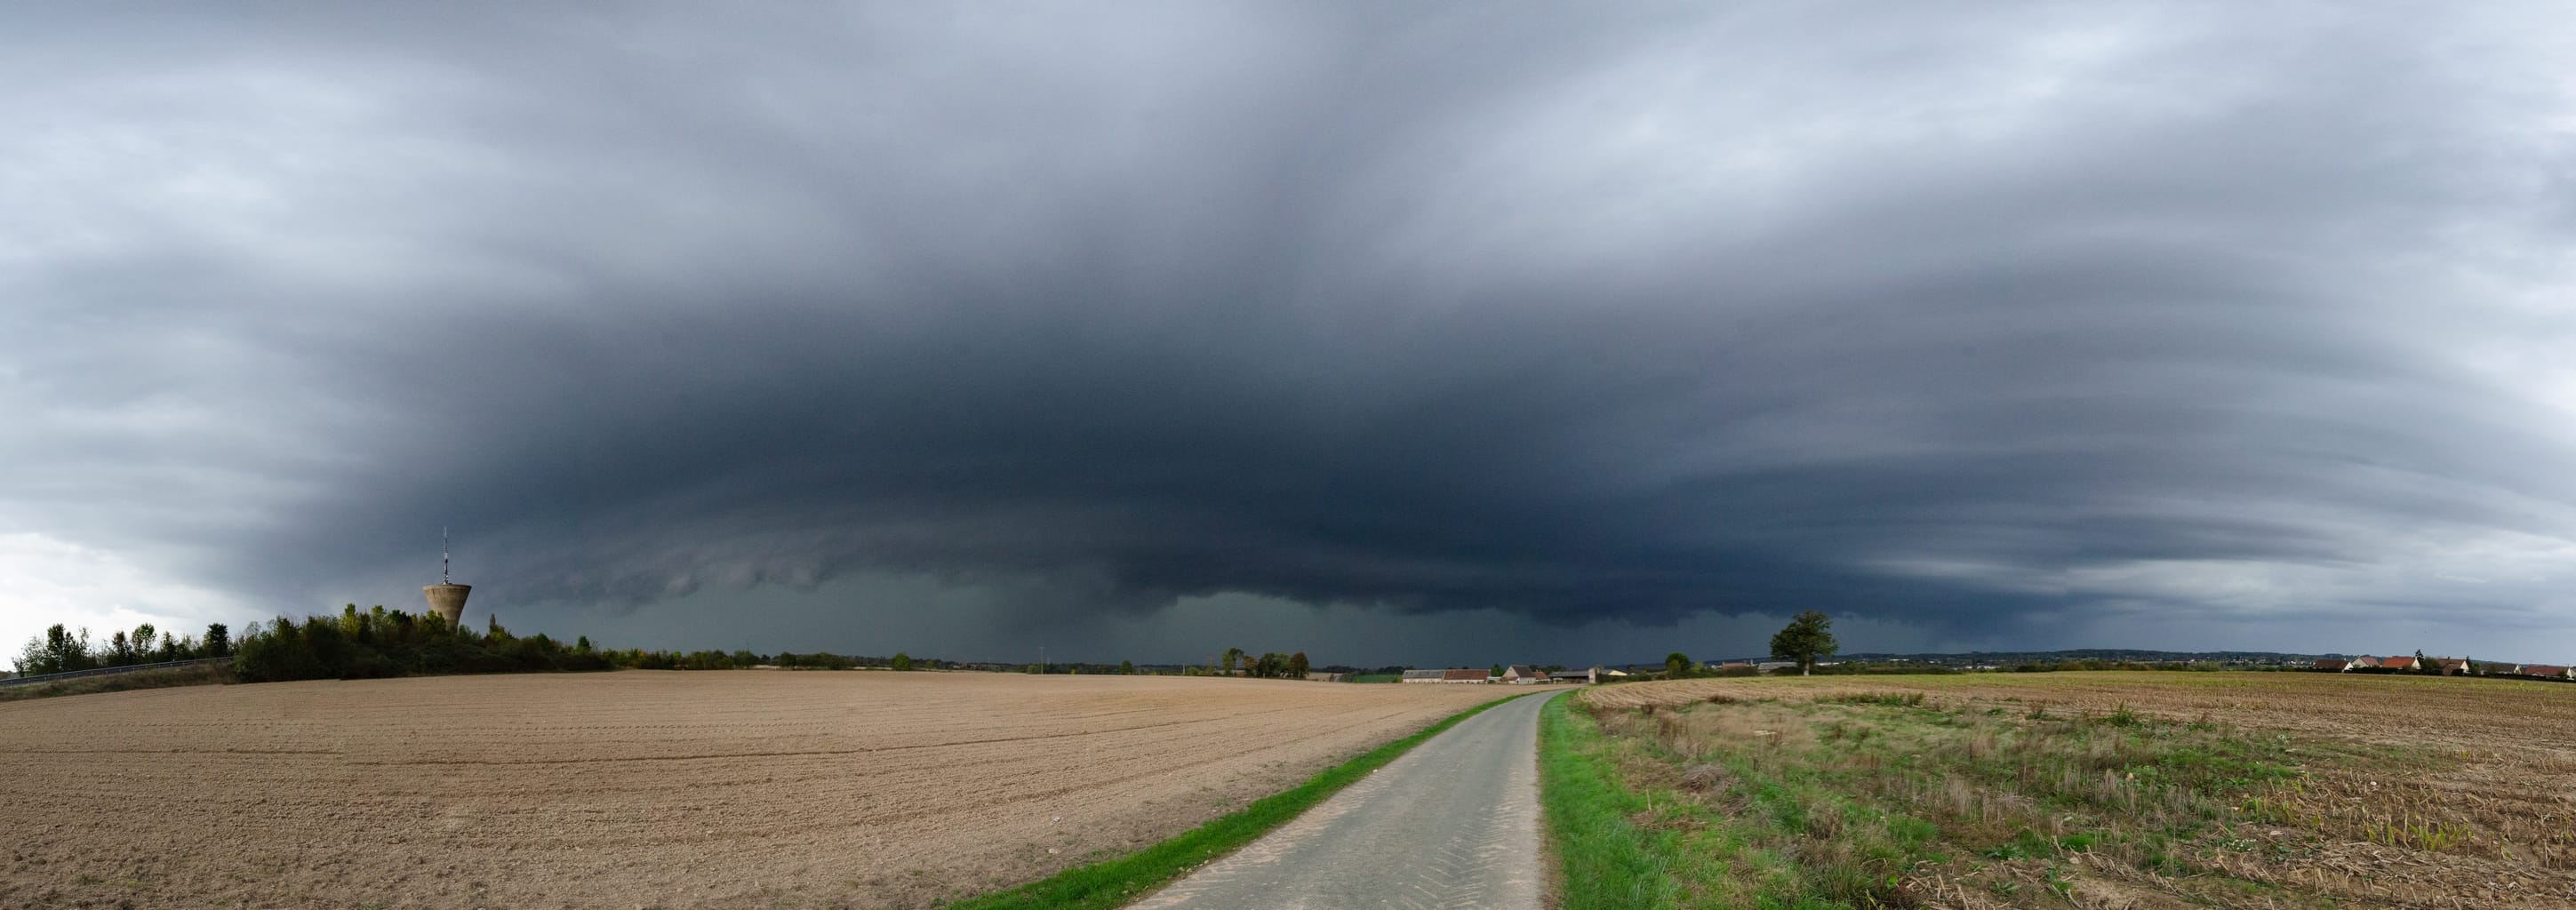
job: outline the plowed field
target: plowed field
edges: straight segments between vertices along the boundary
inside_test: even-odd
[[[1036,677],[1005,674],[751,671],[633,672],[293,683],[124,692],[0,705],[0,825],[9,859],[0,875],[0,906],[636,907],[917,906],[1012,884],[1171,836],[1363,750],[1505,693],[1487,686],[1408,686],[1150,677]]]

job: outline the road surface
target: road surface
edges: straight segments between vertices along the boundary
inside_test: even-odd
[[[1461,722],[1236,853],[1211,864],[1135,905],[1130,910],[1329,910],[1468,908],[1479,910],[1538,910],[1544,876],[1541,860],[1535,737],[1540,704],[1563,692],[1516,699]]]

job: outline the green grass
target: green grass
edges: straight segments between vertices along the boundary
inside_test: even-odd
[[[1485,703],[1444,719],[1412,735],[1381,746],[1319,774],[1295,788],[1258,800],[1245,808],[1206,823],[1176,837],[1128,855],[1070,869],[1049,878],[1006,891],[943,905],[948,910],[1103,910],[1120,906],[1247,844],[1427,740],[1474,715],[1521,696],[1516,695]]]
[[[1396,683],[1401,681],[1401,674],[1358,674],[1351,678],[1350,682],[1365,683]]]
[[[1630,823],[1629,818],[1645,809],[1645,798],[1624,788],[1618,779],[1614,761],[1606,754],[1611,745],[1589,717],[1568,708],[1572,698],[1554,699],[1542,708],[1540,724],[1541,794],[1545,821],[1563,870],[1561,910],[1623,910],[1674,906],[1678,881],[1666,871],[1677,860],[1675,838],[1665,832],[1649,832]]]

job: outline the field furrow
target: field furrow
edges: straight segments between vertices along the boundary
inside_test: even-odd
[[[1497,694],[1485,687],[1372,685],[1161,677],[1035,677],[1004,674],[756,671],[624,673],[316,682],[140,691],[0,704],[0,825],[13,834],[0,906],[221,906],[548,907],[918,906],[1040,877],[1088,858],[1150,844]]]

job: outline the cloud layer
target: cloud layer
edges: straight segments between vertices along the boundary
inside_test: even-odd
[[[2014,627],[2075,629],[2098,640],[2186,627],[2259,629],[2284,649],[2448,615],[2498,641],[2553,641],[2576,606],[2576,263],[2576,54],[2544,6],[2433,12],[2355,8],[1752,5],[1617,11],[1541,6],[780,7],[749,15],[684,4],[617,18],[527,4],[453,5],[398,16],[33,10],[0,21],[38,51],[0,62],[0,200],[0,408],[19,417],[0,445],[0,531],[148,566],[168,587],[229,592],[228,608],[400,598],[441,524],[464,533],[479,598],[535,609],[706,609],[709,594],[903,577],[1005,593],[1028,615],[1139,621],[1182,599],[1240,595],[1379,612],[1527,617],[1533,630],[1822,608],[1948,640],[2014,645]]]

